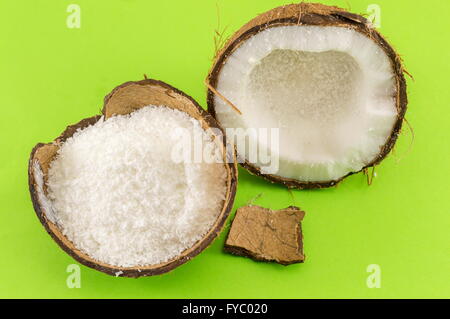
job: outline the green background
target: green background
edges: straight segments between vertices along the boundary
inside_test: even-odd
[[[198,1],[90,0],[26,1],[0,1],[0,83],[1,101],[0,132],[0,297],[114,298],[119,297],[147,298],[334,298],[450,297],[450,247],[449,162],[449,46],[448,42],[450,1],[371,0],[367,1],[325,1],[363,14],[372,2],[381,7],[381,31],[403,56],[407,70],[414,75],[415,81],[408,79],[409,105],[407,117],[416,135],[411,147],[412,135],[406,124],[395,150],[376,170],[377,176],[369,187],[363,174],[353,175],[336,188],[308,191],[288,191],[283,187],[270,184],[240,169],[239,184],[234,209],[263,193],[254,203],[275,209],[297,204],[307,212],[303,225],[307,258],[306,263],[288,266],[260,263],[226,254],[222,250],[225,233],[197,258],[168,274],[140,279],[114,278],[81,265],[81,289],[69,289],[66,284],[68,264],[76,263],[59,248],[46,233],[36,217],[29,197],[27,182],[27,160],[32,147],[38,142],[50,142],[68,125],[98,113],[104,96],[124,81],[142,79],[144,74],[167,82],[193,96],[202,106],[206,106],[203,81],[211,64],[214,48],[214,31],[218,29],[228,35],[259,13],[289,2],[270,0],[208,0]],[[81,6],[81,29],[66,28],[67,7],[71,2]],[[378,264],[381,269],[381,288],[369,289],[366,284],[368,264]]]

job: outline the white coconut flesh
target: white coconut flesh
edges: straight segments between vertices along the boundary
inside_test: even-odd
[[[275,149],[273,142],[252,134],[248,136],[248,143],[256,143],[259,150],[272,155],[271,160],[279,163],[277,171],[270,171],[267,164],[258,157],[253,165],[261,169],[261,173],[269,173],[286,178],[309,182],[321,182],[338,180],[351,172],[359,171],[375,159],[390,136],[397,117],[396,100],[396,82],[390,60],[380,46],[371,39],[354,30],[342,27],[296,26],[280,26],[269,28],[251,37],[240,45],[227,59],[217,78],[217,90],[237,107],[243,114],[238,114],[220,96],[215,96],[214,102],[217,119],[226,128],[258,129],[263,128],[279,128],[279,151]],[[237,143],[237,153],[248,161],[248,146]]]

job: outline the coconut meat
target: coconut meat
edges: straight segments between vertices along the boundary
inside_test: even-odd
[[[255,134],[247,134],[247,143],[255,143],[259,151],[271,153],[271,160],[277,162],[276,171],[269,171],[259,157],[252,164],[266,173],[307,182],[320,182],[337,180],[351,172],[359,171],[375,159],[390,136],[397,117],[396,100],[396,82],[390,60],[382,48],[371,39],[352,29],[342,27],[320,26],[276,26],[260,32],[241,43],[226,60],[217,79],[217,90],[237,107],[243,114],[238,114],[220,96],[215,96],[214,102],[217,119],[226,128],[258,129],[279,128],[278,143],[269,142]],[[248,160],[248,145],[236,144],[238,155]]]

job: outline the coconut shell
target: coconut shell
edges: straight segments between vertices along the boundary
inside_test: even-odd
[[[274,262],[284,265],[304,262],[305,258],[303,250],[303,238],[301,224],[305,214],[299,207],[292,206],[279,210],[273,210],[258,206],[251,205],[238,208],[234,218],[224,246],[225,251],[235,255],[247,257],[257,261]]]
[[[389,138],[381,148],[379,154],[368,164],[359,171],[379,164],[391,151],[401,130],[402,125],[407,106],[406,82],[404,76],[405,71],[400,57],[384,38],[371,24],[367,19],[359,15],[351,13],[342,8],[315,3],[303,3],[287,5],[275,8],[256,17],[239,29],[216,54],[212,67],[206,79],[207,87],[211,87],[215,90],[207,89],[207,103],[209,113],[216,118],[215,105],[214,99],[219,75],[223,66],[236,49],[247,40],[258,33],[272,27],[296,25],[313,26],[326,26],[343,27],[352,29],[370,38],[382,48],[390,60],[396,80],[396,98],[397,118]],[[290,188],[306,189],[323,188],[337,185],[344,178],[357,172],[352,172],[338,180],[311,182],[306,182],[270,174],[263,174],[257,166],[247,161],[240,164],[254,175],[260,176],[269,181],[280,183]]]
[[[216,221],[208,233],[200,240],[191,247],[178,256],[166,262],[154,265],[134,267],[122,267],[114,266],[95,260],[75,247],[73,243],[64,236],[56,224],[49,220],[43,204],[39,199],[39,191],[34,170],[34,165],[38,164],[44,176],[44,192],[46,192],[45,184],[49,166],[60,146],[78,130],[95,124],[103,115],[106,119],[117,114],[128,114],[147,105],[162,105],[188,113],[192,117],[200,121],[204,129],[216,128],[223,132],[214,118],[205,111],[189,96],[175,88],[163,82],[150,79],[146,79],[141,81],[127,82],[117,87],[105,97],[102,114],[82,120],[76,124],[70,126],[57,138],[53,142],[46,144],[39,143],[33,149],[30,156],[28,172],[30,193],[35,211],[44,228],[62,249],[80,263],[113,276],[136,277],[156,275],[168,272],[190,260],[210,245],[221,231],[233,205],[237,184],[237,166],[234,152],[223,152],[225,165],[228,173],[226,198],[223,203],[222,209]],[[224,142],[224,150],[226,146],[226,140],[219,136]]]

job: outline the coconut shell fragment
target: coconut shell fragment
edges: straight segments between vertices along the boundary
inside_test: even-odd
[[[62,249],[80,263],[112,276],[131,277],[136,277],[156,275],[168,272],[190,260],[211,244],[221,231],[232,207],[236,191],[237,179],[237,171],[235,155],[226,148],[226,141],[220,136],[222,131],[215,119],[202,109],[192,98],[175,88],[163,82],[150,79],[123,83],[105,97],[102,114],[85,119],[76,124],[68,126],[66,130],[52,142],[46,144],[38,143],[33,149],[30,156],[28,170],[29,188],[34,208],[38,218],[48,233]],[[47,196],[47,176],[50,164],[55,157],[61,145],[78,131],[96,123],[103,118],[107,119],[112,116],[129,114],[147,105],[163,106],[181,111],[198,120],[204,129],[214,128],[218,138],[223,140],[223,149],[229,151],[223,151],[224,163],[227,172],[226,185],[226,195],[220,212],[215,222],[207,233],[191,247],[183,251],[180,255],[165,262],[146,266],[126,267],[114,266],[92,258],[81,250],[77,249],[73,243],[64,235],[52,217],[52,209]]]
[[[273,210],[257,206],[250,205],[239,208],[237,211],[224,246],[225,251],[235,255],[248,257],[257,261],[274,262],[284,265],[303,262],[305,258],[303,251],[303,242],[301,222],[305,214],[299,207],[292,206],[279,210]]]

